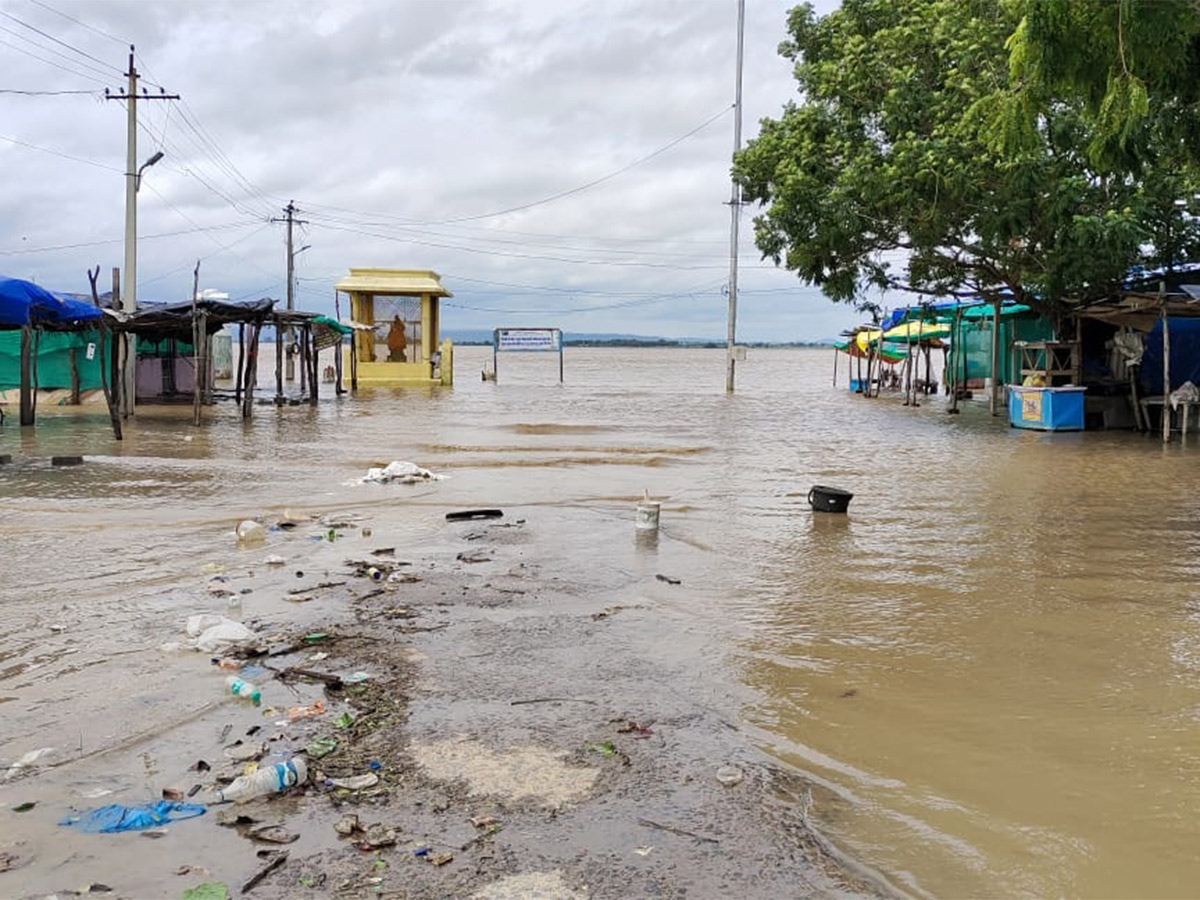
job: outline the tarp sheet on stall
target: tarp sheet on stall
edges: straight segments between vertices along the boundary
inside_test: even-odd
[[[1169,321],[1170,337],[1170,369],[1171,389],[1175,390],[1188,380],[1200,385],[1200,319],[1171,317]],[[1139,370],[1140,387],[1144,396],[1161,396],[1163,385],[1163,341],[1162,324],[1161,319],[1145,337],[1145,347]]]
[[[93,305],[61,296],[28,281],[0,276],[0,328],[19,328],[27,326],[35,326],[49,329],[62,330],[78,327],[82,323],[96,321],[102,318],[103,313]]]

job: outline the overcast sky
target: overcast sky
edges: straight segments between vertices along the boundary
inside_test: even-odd
[[[201,257],[201,285],[246,298],[285,297],[285,228],[267,221],[293,199],[308,223],[297,235],[298,307],[332,312],[334,283],[351,265],[435,268],[456,296],[443,311],[443,329],[544,324],[571,331],[724,338],[726,328],[736,0],[339,0],[335,2],[159,0],[0,0],[0,272],[62,290],[87,291],[86,268],[122,265],[126,117],[123,103],[103,100],[103,88],[121,89],[131,41],[149,90],[181,94],[183,100],[140,103],[139,161],[163,149],[164,159],[146,172],[139,198],[139,298],[183,301],[191,296],[191,269]],[[743,216],[738,337],[744,340],[818,339],[833,335],[859,318],[758,257],[748,210]],[[790,0],[746,0],[744,136],[796,94],[789,65],[777,55]],[[80,91],[89,93],[29,96],[11,91]]]

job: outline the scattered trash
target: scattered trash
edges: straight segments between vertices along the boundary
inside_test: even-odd
[[[638,503],[636,509],[636,518],[635,527],[642,531],[656,531],[659,527],[661,504],[649,497],[648,491],[644,491],[643,497]]]
[[[368,763],[368,767],[373,771],[379,771],[382,767],[381,763],[373,760]]]
[[[332,826],[339,835],[347,836],[352,835],[363,830],[358,817],[356,814],[347,814]]]
[[[246,882],[243,885],[241,891],[243,895],[249,892],[266,877],[270,873],[284,864],[288,858],[288,851],[284,850],[274,851],[275,854],[268,863]]]
[[[363,537],[368,538],[372,536],[372,531],[370,528],[364,527],[361,531]]]
[[[310,757],[314,759],[320,759],[328,755],[336,750],[338,746],[338,741],[333,738],[320,738],[309,744],[305,749],[305,753]]]
[[[0,873],[9,871],[19,867],[20,863],[20,857],[16,854],[6,851],[0,851]]]
[[[150,839],[159,839],[166,836],[169,832],[165,829],[153,829],[151,830],[146,830],[141,832],[142,837]]]
[[[491,519],[503,517],[503,512],[498,509],[476,509],[474,510],[469,510],[450,512],[445,515],[446,521],[463,521],[479,519]]]
[[[317,643],[325,640],[329,638],[329,634],[324,632],[316,632],[305,635],[302,640],[306,643]]]
[[[244,665],[244,661],[236,658],[218,658],[214,657],[211,661],[213,665],[227,671],[240,671]]]
[[[260,523],[253,520],[244,520],[237,526],[236,531],[237,541],[241,544],[247,544],[260,543],[264,541],[266,537],[266,528]]]
[[[653,846],[646,845],[634,848],[634,853],[640,856],[647,856],[654,850]]]
[[[323,701],[318,700],[314,703],[307,706],[300,706],[289,708],[288,713],[288,717],[289,721],[294,722],[306,718],[318,716],[324,714],[325,710]]]
[[[330,786],[350,790],[360,790],[375,786],[379,781],[378,775],[371,773],[343,778],[334,778],[327,781]]]
[[[246,831],[247,836],[255,840],[278,844],[287,844],[298,840],[300,834],[291,832],[280,826],[274,825],[263,825]]]
[[[716,778],[719,783],[726,787],[730,787],[735,786],[743,781],[744,777],[742,770],[735,766],[728,765],[718,768],[716,774]]]
[[[236,675],[229,675],[226,680],[227,687],[233,696],[244,700],[248,700],[256,706],[261,705],[261,693],[258,688],[249,682]]]
[[[419,857],[424,857],[428,855],[431,849],[427,847],[420,847],[413,850],[413,855]]]
[[[328,658],[329,654],[323,651],[319,651],[308,657],[308,661],[320,661]]]
[[[228,900],[228,889],[224,883],[216,882],[207,882],[185,890],[181,893],[181,900]]]
[[[422,580],[419,576],[411,572],[396,571],[387,577],[387,584],[408,584],[417,583]]]
[[[661,574],[656,574],[656,579],[670,585],[680,585],[682,580]]]
[[[358,671],[346,676],[341,679],[345,684],[356,684],[364,682],[368,680],[372,677],[368,672]]]
[[[385,467],[381,468],[370,468],[365,476],[353,483],[361,484],[374,483],[398,483],[409,484],[434,480],[443,480],[446,476],[435,474],[410,462],[394,461]]]
[[[376,567],[372,566],[367,569],[365,573],[371,580],[377,581],[381,581],[385,576],[383,571]]]
[[[201,773],[210,771],[211,766],[207,761],[200,759],[188,767],[188,771],[195,771]]]
[[[441,867],[452,861],[454,858],[453,854],[447,853],[427,857],[427,861],[436,866]]]
[[[343,730],[348,729],[354,724],[355,720],[353,716],[348,712],[344,712],[335,722],[336,727]]]
[[[607,741],[602,744],[591,744],[586,748],[594,752],[598,752],[605,756],[614,756],[619,752],[611,741]]]
[[[464,551],[458,554],[456,558],[458,561],[470,564],[488,562],[492,560],[492,555],[491,551],[485,550],[478,550],[476,551]]]
[[[618,605],[616,606],[608,607],[592,615],[593,620],[598,621],[613,615],[626,608],[622,606]]]
[[[631,734],[636,738],[641,739],[647,739],[655,733],[647,726],[643,726],[633,721],[628,721],[616,729],[618,733]]]
[[[273,554],[263,558],[263,564],[269,566],[281,566],[286,564],[286,561],[284,557]]]
[[[184,800],[184,792],[175,788],[164,788],[161,793],[162,799],[172,802],[178,802]]]
[[[280,763],[262,768],[252,774],[239,777],[218,794],[222,801],[244,802],[274,793],[279,793],[294,785],[305,782],[308,776],[307,767],[302,757],[296,757],[286,763]]]
[[[359,850],[372,850],[395,845],[397,838],[396,831],[381,824],[373,824],[366,828],[363,837],[355,842]]]
[[[253,816],[234,810],[223,810],[218,812],[215,818],[218,825],[229,827],[234,827],[252,825],[262,821]]]
[[[337,538],[342,536],[335,530],[331,528],[322,536],[331,543],[335,542]]]
[[[55,753],[56,749],[52,747],[45,747],[28,752],[8,767],[3,780],[7,781],[22,775],[39,764],[49,761],[49,757]]]
[[[477,828],[480,828],[499,824],[499,820],[493,816],[487,815],[473,817],[469,820],[472,825]]]
[[[157,827],[173,821],[196,817],[204,814],[206,809],[203,805],[159,801],[158,803],[132,807],[119,804],[112,804],[78,815],[73,815],[59,822],[61,826],[74,827],[86,833],[109,833],[144,830]]]
[[[36,805],[36,801],[28,801],[19,804],[13,807],[11,811],[18,813],[26,812],[33,809]]]
[[[244,743],[240,742],[224,750],[224,754],[227,758],[236,762],[242,762],[259,759],[267,753],[268,747],[265,742],[255,743]]]
[[[285,529],[295,528],[297,525],[306,524],[314,520],[313,516],[303,513],[296,513],[289,509],[285,509],[284,513],[277,522],[278,527]]]
[[[211,614],[201,614],[188,617],[186,625],[187,634],[194,639],[192,644],[197,650],[207,653],[223,653],[255,640],[255,633],[241,623],[222,616]]]

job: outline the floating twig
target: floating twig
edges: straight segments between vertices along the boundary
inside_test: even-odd
[[[272,859],[242,886],[242,893],[245,894],[249,892],[256,886],[269,874],[284,864],[287,860],[289,855],[289,851],[280,851],[279,854]]]
[[[522,699],[510,701],[510,705],[523,705],[553,702],[575,702],[596,705],[597,701],[584,698],[558,697],[545,697],[541,698]]]

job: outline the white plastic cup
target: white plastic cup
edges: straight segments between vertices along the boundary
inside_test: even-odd
[[[659,527],[660,512],[661,506],[659,502],[653,501],[648,497],[648,492],[644,492],[644,497],[638,504],[636,510],[636,528],[641,531],[656,531]]]

